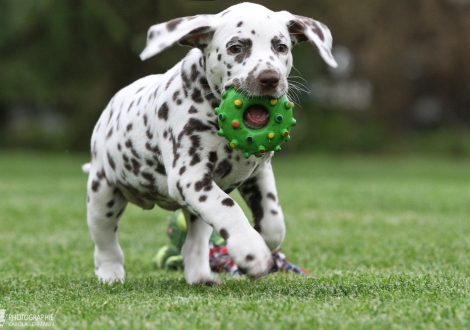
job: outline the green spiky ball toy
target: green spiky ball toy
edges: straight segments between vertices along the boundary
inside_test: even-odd
[[[297,123],[293,117],[293,111],[294,105],[285,95],[278,99],[266,96],[258,97],[248,97],[242,93],[236,88],[232,88],[222,93],[222,101],[219,107],[215,108],[214,112],[218,117],[219,129],[219,135],[227,138],[229,148],[241,150],[246,158],[252,155],[259,157],[268,152],[273,151],[277,152],[281,150],[281,144],[290,140],[290,129]]]

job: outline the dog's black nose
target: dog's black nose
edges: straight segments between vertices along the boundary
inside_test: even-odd
[[[267,70],[261,72],[258,77],[259,84],[265,89],[271,89],[276,87],[279,83],[279,76],[276,71],[271,70]]]

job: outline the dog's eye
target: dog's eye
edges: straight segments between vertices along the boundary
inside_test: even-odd
[[[240,45],[232,45],[229,49],[230,53],[235,54],[239,54],[243,52],[243,47]]]
[[[285,53],[289,50],[288,49],[287,45],[283,44],[278,44],[276,47],[277,52],[281,53]]]

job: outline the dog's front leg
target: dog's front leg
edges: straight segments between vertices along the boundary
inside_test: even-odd
[[[186,218],[187,230],[186,240],[182,248],[182,252],[184,263],[185,276],[188,283],[193,284],[218,284],[221,282],[216,275],[211,271],[209,263],[209,245],[208,243],[213,230],[214,229],[200,217],[191,213],[190,211],[183,207],[183,212]]]
[[[268,246],[272,251],[278,248],[282,242],[285,236],[285,224],[282,210],[278,199],[274,176],[270,162],[263,162],[253,176],[238,188],[241,195],[247,203],[251,210],[254,218],[255,230],[259,232]]]
[[[226,241],[229,254],[241,272],[255,278],[266,275],[273,264],[270,251],[263,239],[252,227],[239,205],[228,195],[216,185],[212,178],[212,173],[206,164],[201,163],[188,168],[169,171],[168,175],[170,195],[191,213],[201,218],[218,232]],[[195,222],[194,226],[189,226],[189,241],[185,243],[183,251],[183,259],[203,255],[192,250],[207,251],[208,237],[208,228]],[[205,279],[207,271],[207,265],[185,259],[185,272],[188,282],[197,282],[198,277]],[[204,264],[206,259],[200,258]]]

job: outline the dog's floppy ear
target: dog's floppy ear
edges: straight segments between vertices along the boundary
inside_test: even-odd
[[[337,63],[331,53],[332,43],[332,36],[330,31],[327,26],[322,23],[309,18],[297,15],[294,15],[286,11],[282,11],[277,13],[286,24],[292,41],[294,44],[305,41],[310,41],[317,48],[319,53],[327,64],[333,67],[337,67]]]
[[[210,41],[212,37],[214,29],[213,24],[214,19],[212,15],[195,15],[197,16],[186,17],[174,19],[167,22],[151,26],[148,31],[146,47],[140,55],[141,59],[144,60],[153,56],[176,43],[193,47],[204,48]]]

